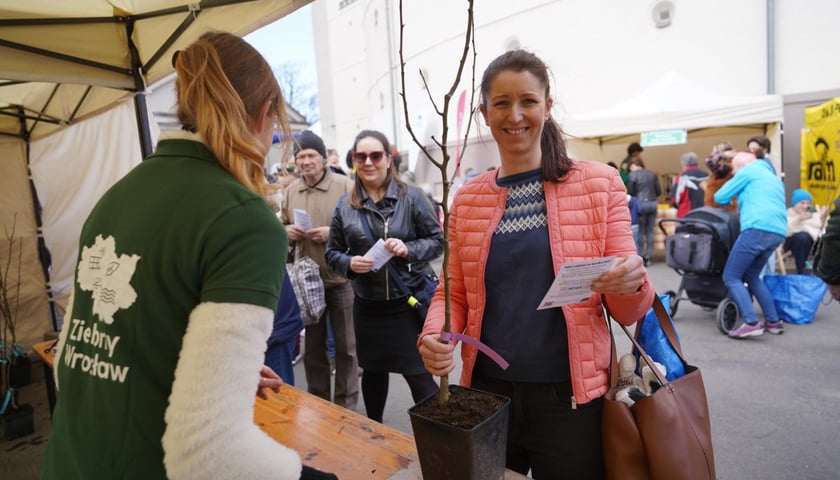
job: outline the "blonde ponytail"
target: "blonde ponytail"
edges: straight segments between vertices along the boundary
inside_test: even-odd
[[[223,168],[249,189],[262,196],[266,195],[266,183],[263,171],[264,155],[260,141],[254,129],[266,101],[270,102],[270,111],[283,139],[291,138],[284,100],[278,84],[268,64],[256,50],[241,38],[225,33],[207,33],[177,56],[175,64],[177,74],[178,118],[185,128],[200,134]]]

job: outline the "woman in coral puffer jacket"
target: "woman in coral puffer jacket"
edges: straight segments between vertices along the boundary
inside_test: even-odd
[[[507,468],[526,474],[530,470],[534,479],[602,478],[604,474],[601,441],[602,398],[608,389],[611,338],[601,307],[602,296],[619,322],[628,326],[643,316],[652,304],[654,293],[641,257],[636,254],[624,186],[616,170],[604,164],[569,159],[560,128],[550,115],[552,104],[547,67],[537,56],[519,49],[505,53],[490,64],[482,79],[480,111],[498,146],[502,167],[482,174],[461,187],[452,205],[450,223],[451,330],[482,341],[511,363],[505,371],[470,344],[462,344],[463,370],[461,384],[512,398],[507,447]],[[590,286],[593,292],[586,300],[556,308],[536,310],[561,267],[568,262],[615,256],[617,261]],[[444,296],[442,283],[431,305],[418,345],[426,367],[434,375],[445,375],[453,369],[453,344],[438,341],[444,320]]]

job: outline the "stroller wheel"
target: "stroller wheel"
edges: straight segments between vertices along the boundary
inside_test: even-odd
[[[672,319],[674,318],[676,314],[678,309],[678,305],[679,301],[677,297],[677,293],[672,290],[669,290],[664,293],[669,296],[670,311],[669,312]]]
[[[716,316],[717,316],[718,326],[722,333],[727,334],[735,328],[739,318],[739,313],[736,305],[728,296],[719,303]]]

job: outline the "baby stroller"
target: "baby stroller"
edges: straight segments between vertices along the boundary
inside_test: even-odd
[[[691,211],[683,218],[664,218],[659,221],[659,227],[666,236],[665,243],[666,263],[682,277],[677,293],[671,290],[665,292],[670,298],[670,311],[672,318],[676,315],[680,300],[687,299],[709,311],[716,310],[717,323],[722,332],[727,333],[735,328],[739,315],[736,305],[729,297],[728,290],[722,279],[722,273],[732,247],[739,233],[739,220],[736,213],[712,207],[702,207]],[[675,223],[674,234],[668,235],[665,225]]]

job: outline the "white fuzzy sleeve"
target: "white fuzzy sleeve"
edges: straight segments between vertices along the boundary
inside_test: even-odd
[[[171,479],[246,479],[299,480],[302,467],[298,453],[278,443],[259,429],[253,422],[253,407],[267,339],[272,329],[273,315],[270,309],[253,305],[224,303],[201,303],[191,313],[175,375],[173,386],[165,416],[166,428],[162,441],[167,476]]]

